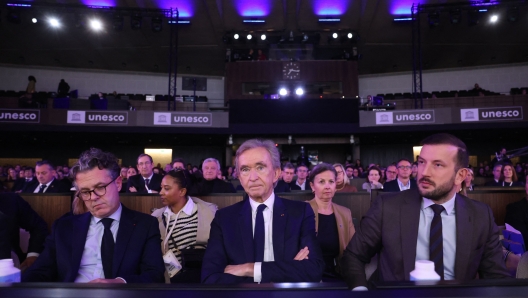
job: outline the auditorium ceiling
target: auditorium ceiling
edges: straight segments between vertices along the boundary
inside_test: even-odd
[[[245,51],[254,48],[267,48],[265,44],[241,42],[226,44],[224,38],[240,32],[242,40],[248,32],[260,33],[267,32],[270,37],[293,33],[296,40],[300,40],[303,33],[313,36],[319,32],[320,39],[314,50],[319,53],[346,50],[354,56],[357,47],[359,71],[361,75],[406,71],[412,70],[411,22],[396,23],[393,18],[409,16],[413,0],[154,0],[75,0],[43,1],[37,3],[8,1],[2,4],[0,22],[0,63],[27,66],[36,66],[115,70],[122,71],[168,72],[170,36],[168,24],[164,21],[161,32],[152,32],[150,18],[143,18],[141,29],[131,29],[129,16],[124,17],[123,30],[115,31],[110,23],[105,23],[102,31],[95,33],[84,27],[76,28],[77,14],[72,13],[66,5],[81,5],[103,7],[154,9],[168,9],[178,7],[182,19],[190,20],[190,25],[179,25],[177,70],[179,74],[190,74],[216,76],[224,76],[226,48]],[[528,62],[528,7],[522,5],[521,1],[500,1],[512,4],[496,10],[488,4],[495,1],[482,1],[482,5],[475,8],[489,10],[479,13],[479,24],[469,26],[470,18],[467,10],[461,10],[459,24],[451,24],[449,9],[440,8],[438,18],[429,19],[427,13],[421,14],[421,33],[424,70]],[[328,38],[336,29],[341,35],[352,31],[357,39],[350,41],[329,43]],[[106,8],[94,8],[86,11],[83,16],[97,16],[111,20]],[[53,14],[62,21],[61,28],[52,28],[44,21]],[[8,14],[12,11],[18,12],[20,23],[16,24],[8,21]],[[438,1],[426,0],[419,3],[426,4],[451,4],[459,2],[450,0]],[[339,23],[322,23],[317,20],[323,17],[340,18]],[[518,7],[514,22],[507,20],[510,15],[507,10],[512,7]],[[64,7],[41,8],[42,3],[64,4]],[[33,4],[32,7],[8,7],[7,3]],[[488,20],[492,13],[500,17],[495,24]],[[243,23],[244,19],[265,21],[265,23]],[[31,18],[38,18],[37,24],[31,23]]]

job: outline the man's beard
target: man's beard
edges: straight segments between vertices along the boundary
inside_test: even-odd
[[[427,182],[432,186],[435,188],[431,190],[423,190],[418,187],[419,193],[421,196],[429,199],[433,201],[441,201],[444,199],[449,199],[447,198],[446,198],[449,193],[453,188],[455,180],[455,179],[454,175],[449,181],[439,186],[431,180],[427,178],[423,177],[419,179],[418,183],[419,183],[423,181]]]

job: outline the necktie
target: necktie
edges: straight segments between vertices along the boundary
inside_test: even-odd
[[[151,179],[145,179],[145,188],[148,189],[149,189],[148,184],[149,184],[149,180]]]
[[[257,212],[255,221],[254,240],[254,252],[255,262],[263,262],[264,257],[265,237],[265,231],[264,224],[263,211],[268,207],[264,204],[258,205]]]
[[[44,193],[44,189],[46,188],[46,185],[40,185],[40,189],[39,189],[38,193]]]
[[[113,219],[109,218],[103,218],[101,221],[104,226],[104,231],[102,239],[101,248],[101,257],[105,278],[108,279],[114,278],[112,274],[112,266],[114,250],[115,245],[113,235],[110,229]]]
[[[434,213],[434,216],[431,223],[430,234],[429,246],[430,252],[430,259],[435,265],[435,270],[437,274],[441,277],[441,280],[444,280],[444,275],[443,252],[443,246],[442,225],[441,212],[445,210],[443,206],[435,204],[430,206]]]

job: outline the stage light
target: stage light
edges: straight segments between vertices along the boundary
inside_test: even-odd
[[[162,17],[158,16],[154,17],[152,17],[151,22],[151,27],[153,32],[158,32],[162,31]]]
[[[235,33],[233,37],[234,37],[235,40],[238,40],[240,36],[238,35],[240,34]]]
[[[261,39],[262,41],[266,40],[267,36],[266,38],[266,34],[263,34],[261,35]]]
[[[252,35],[250,34],[247,35],[247,40],[251,40],[252,39]]]
[[[353,33],[348,33],[347,36],[348,39],[352,39],[353,37]]]
[[[295,90],[296,95],[301,96],[304,94],[304,90],[300,87]]]
[[[34,23],[34,24],[38,22],[37,18],[32,18],[32,23]]]
[[[142,25],[142,16],[140,14],[136,14],[131,16],[131,28],[134,29],[140,29]]]
[[[49,20],[48,18],[48,22],[51,27],[55,28],[59,28],[61,25],[58,19],[54,18],[50,18]]]
[[[490,18],[490,22],[492,23],[496,23],[498,20],[498,15],[492,15]]]
[[[103,24],[101,23],[102,22],[96,19],[91,19],[89,23],[91,28],[96,31],[98,31],[102,29],[103,28]]]
[[[279,94],[282,96],[286,96],[288,93],[287,89],[286,88],[282,88],[279,90]]]
[[[337,39],[338,37],[338,33],[333,32],[335,33],[332,34],[332,38]]]
[[[309,38],[308,34],[303,34],[301,42],[304,43],[308,42]]]
[[[119,31],[123,29],[124,23],[124,19],[122,15],[118,14],[114,14],[112,21],[112,25],[114,29],[115,30]]]

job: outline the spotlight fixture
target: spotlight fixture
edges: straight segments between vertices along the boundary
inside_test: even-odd
[[[102,29],[103,28],[103,24],[97,19],[91,19],[89,23],[91,28],[95,31],[98,31]]]
[[[135,14],[131,16],[131,28],[134,29],[140,29],[142,25],[142,16],[139,14]]]
[[[338,23],[342,20],[340,18],[332,17],[322,17],[317,20],[321,23]]]
[[[266,38],[266,34],[262,34],[260,38],[261,38],[262,41],[265,41],[267,37]]]
[[[303,33],[301,42],[304,43],[308,42],[309,38],[308,34],[304,33]]]
[[[32,23],[34,23],[34,24],[38,22],[37,18],[32,18]]]
[[[252,39],[252,35],[250,34],[247,35],[247,40],[251,40]]]
[[[112,25],[114,29],[115,30],[119,31],[123,29],[124,23],[124,19],[122,15],[118,14],[114,14],[112,21]]]
[[[228,142],[229,145],[233,145],[233,136],[231,135],[229,135]]]
[[[285,88],[280,88],[279,93],[279,95],[284,96],[286,96],[288,94],[288,90]]]
[[[349,32],[347,35],[348,40],[349,39],[352,39],[354,35],[353,33]]]
[[[300,87],[297,87],[295,91],[296,95],[301,96],[304,94],[304,90]]]
[[[261,19],[244,19],[243,22],[244,23],[262,24],[266,23],[265,22],[265,20]]]
[[[59,28],[61,25],[58,19],[54,18],[49,18],[48,21],[49,25],[54,28]]]
[[[151,27],[153,32],[158,32],[162,31],[162,17],[158,16],[154,16],[156,17],[152,17],[151,22]]]
[[[335,39],[337,39],[339,35],[337,34],[339,33],[335,32],[332,34],[332,38]]]
[[[453,24],[459,24],[461,20],[461,14],[460,9],[457,8],[455,9],[450,10],[450,22]]]
[[[239,35],[238,33],[235,33],[233,37],[234,37],[235,40],[238,40],[240,36]]]
[[[496,23],[498,20],[498,15],[493,15],[491,16],[490,17],[490,22],[492,23]]]

